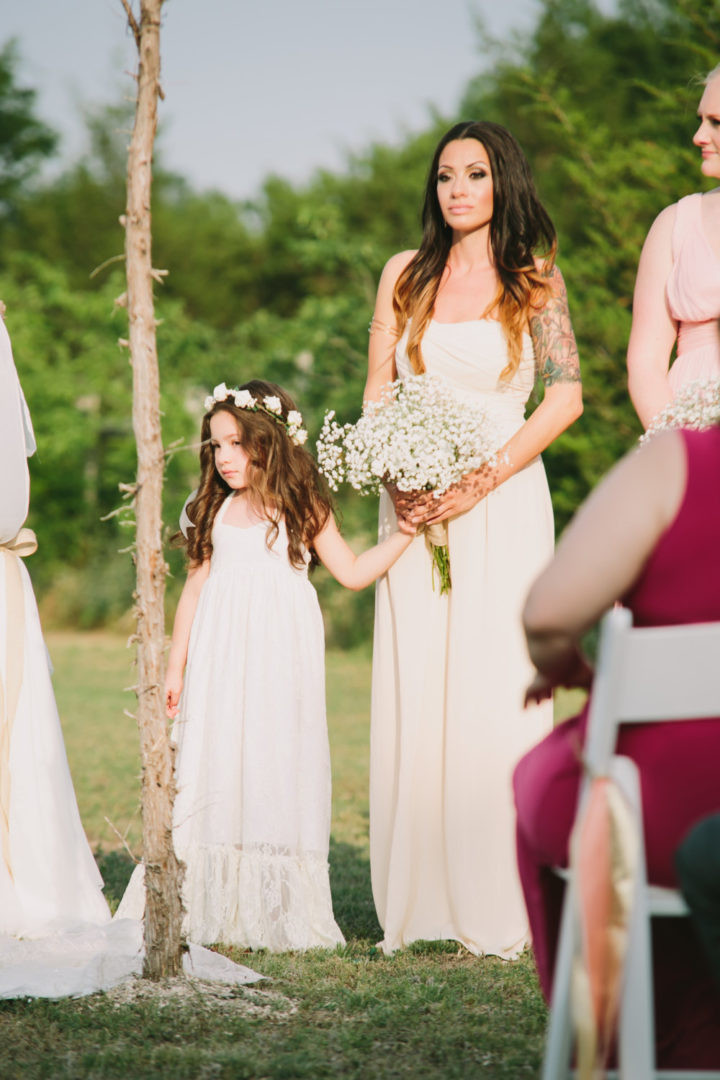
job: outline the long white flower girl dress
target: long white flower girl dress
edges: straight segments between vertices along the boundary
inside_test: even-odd
[[[178,750],[176,766],[177,792],[174,814],[174,841],[177,853],[187,866],[183,892],[186,932],[193,941],[281,951],[335,946],[345,941],[333,917],[328,871],[331,777],[325,705],[324,630],[317,595],[309,581],[307,565],[296,569],[289,563],[284,522],[271,548],[266,543],[268,523],[263,520],[246,529],[223,522],[231,495],[219,510],[213,527],[211,567],[193,621],[180,709],[173,731]],[[143,906],[142,875],[136,871],[117,914],[138,915]],[[181,524],[193,527],[184,513]]]

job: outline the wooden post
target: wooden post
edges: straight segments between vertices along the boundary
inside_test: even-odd
[[[151,192],[152,158],[157,122],[157,100],[160,93],[160,28],[162,0],[142,0],[139,24],[133,15],[129,0],[122,0],[138,49],[139,58],[135,120],[128,156],[127,205],[124,222],[130,355],[133,375],[133,419],[138,461],[135,497],[136,531],[137,700],[142,760],[142,808],[146,898],[144,939],[146,952],[144,976],[155,979],[182,973],[181,890],[183,867],[175,855],[172,839],[172,811],[174,796],[174,755],[164,711],[164,596],[166,568],[162,546],[161,498],[164,468],[159,405],[159,379],[152,281],[160,278],[151,261]]]

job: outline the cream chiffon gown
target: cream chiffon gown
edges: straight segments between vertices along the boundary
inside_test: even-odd
[[[372,886],[386,953],[419,939],[456,939],[474,953],[514,958],[528,941],[528,924],[515,861],[515,821],[510,779],[517,760],[552,728],[552,703],[523,709],[523,694],[533,672],[526,650],[520,615],[531,582],[553,554],[553,517],[544,468],[539,456],[469,511],[448,522],[452,591],[443,597],[433,586],[430,556],[424,537],[418,537],[377,585],[373,667],[370,787],[370,831]],[[491,412],[503,443],[523,424],[525,405],[536,379],[531,339],[525,336],[521,366],[510,382],[499,381],[508,356],[500,323],[489,320],[445,324],[431,321],[421,346],[427,371],[444,379],[463,400],[484,405]],[[394,514],[389,498],[381,496],[380,537],[394,528]],[[398,378],[411,374],[403,336],[396,350]]]

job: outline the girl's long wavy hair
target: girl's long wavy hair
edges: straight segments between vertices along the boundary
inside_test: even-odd
[[[493,186],[493,210],[490,225],[490,244],[499,281],[498,291],[482,317],[496,310],[507,340],[509,360],[500,377],[506,380],[511,378],[520,363],[522,352],[522,338],[532,311],[541,308],[551,293],[550,277],[557,245],[555,229],[536,192],[528,163],[518,143],[509,131],[496,123],[485,121],[463,121],[452,127],[441,139],[434,154],[427,179],[422,216],[423,234],[419,249],[400,275],[394,289],[393,302],[399,334],[409,325],[407,353],[415,373],[425,372],[420,343],[431,320],[437,294],[452,244],[452,230],[444,220],[437,196],[438,165],[443,150],[452,141],[475,138],[486,149],[491,169]],[[544,261],[540,270],[536,267],[534,253],[537,248],[542,248]]]
[[[223,410],[234,418],[248,459],[245,489],[255,510],[269,521],[266,542],[270,548],[278,536],[280,522],[284,519],[288,540],[288,555],[291,565],[300,568],[305,565],[305,554],[309,549],[313,563],[319,562],[312,548],[313,540],[326,523],[333,507],[325,484],[310,451],[292,442],[284,424],[266,413],[236,407],[231,397],[214,405],[202,418],[200,455],[201,477],[196,496],[187,507],[187,515],[194,526],[183,540],[191,565],[198,565],[212,555],[212,530],[216,515],[228,495],[233,491],[216,469],[214,448],[211,444],[210,422],[213,415]],[[297,408],[290,397],[280,386],[261,380],[250,380],[238,388],[249,391],[257,401],[271,395],[279,398],[282,405],[282,421],[286,421],[289,412]]]

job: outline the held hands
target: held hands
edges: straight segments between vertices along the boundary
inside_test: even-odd
[[[468,511],[499,484],[499,469],[487,467],[468,474],[460,481],[446,490],[438,499],[433,492],[402,492],[391,485],[386,486],[393,503],[398,521],[398,527],[405,531],[409,531],[404,526],[415,528],[425,525],[432,525]]]
[[[400,533],[411,538],[416,536],[418,531],[416,525],[411,520],[396,513],[398,529]]]

